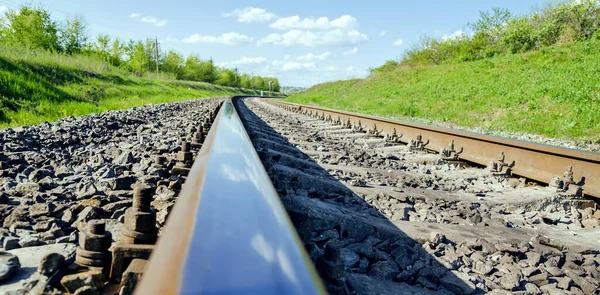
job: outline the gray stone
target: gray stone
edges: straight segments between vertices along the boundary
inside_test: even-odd
[[[588,278],[580,276],[574,273],[574,271],[570,269],[568,269],[564,271],[566,275],[573,280],[576,285],[581,288],[582,291],[586,294],[591,294],[597,291],[599,286],[599,282],[594,280],[593,278],[588,279]]]
[[[542,293],[538,286],[532,283],[526,283],[525,285],[525,289],[528,294],[537,295]]]
[[[52,176],[52,172],[46,169],[36,169],[28,177],[30,181],[34,182],[38,182],[42,179],[49,176]]]
[[[562,270],[558,267],[553,266],[551,267],[546,267],[546,271],[552,276],[556,277],[561,276],[564,274]]]
[[[15,190],[25,196],[32,196],[36,193],[40,192],[40,186],[38,183],[32,182],[27,182],[23,183],[18,183]]]
[[[68,222],[66,223],[71,223],[74,221],[75,217],[75,216],[72,210],[70,209],[68,209],[64,211],[62,216],[61,219],[63,221]]]
[[[532,282],[537,286],[540,287],[544,285],[548,284],[548,274],[544,272],[541,272],[541,273],[531,276],[528,279]]]
[[[8,228],[10,228],[14,223],[19,222],[26,222],[29,220],[28,215],[28,208],[25,206],[18,206],[4,219],[3,223],[3,227]]]
[[[557,287],[564,290],[569,290],[569,289],[573,283],[573,281],[571,278],[567,277],[552,277],[548,279],[552,282],[556,282],[557,283]]]
[[[370,259],[374,259],[374,250],[372,246],[367,244],[368,243],[357,243],[347,246],[347,248],[353,251]]]
[[[97,194],[98,192],[97,188],[94,183],[94,181],[92,177],[85,177],[77,184],[76,189],[76,193],[77,199],[86,199],[91,197]]]
[[[123,153],[118,157],[113,160],[113,164],[123,166],[134,162],[134,158],[131,152],[130,151],[126,151],[128,152]]]
[[[19,260],[17,256],[7,252],[0,252],[0,282],[10,279],[21,267]]]
[[[467,274],[457,271],[450,271],[444,276],[440,280],[440,284],[450,291],[457,294],[469,294],[473,293],[476,289],[475,285],[469,280],[469,276]]]
[[[36,203],[30,207],[29,212],[31,217],[48,216],[53,212],[56,206],[54,204],[50,203]]]
[[[481,261],[475,261],[473,265],[473,271],[476,273],[483,275],[487,275],[494,269],[493,264],[493,263],[489,261],[485,262]]]
[[[106,212],[110,214],[111,214],[120,209],[124,208],[128,208],[132,206],[132,200],[122,200],[120,201],[112,202],[108,204],[103,206],[102,209]]]
[[[38,268],[38,272],[41,274],[49,277],[53,275],[61,266],[64,262],[65,260],[64,256],[58,253],[47,253],[42,259]]]
[[[73,175],[73,171],[69,167],[63,166],[59,166],[61,167],[56,168],[55,172],[55,176],[60,179]]]
[[[433,246],[436,246],[441,243],[445,242],[446,238],[443,234],[435,232],[431,232],[428,240]]]
[[[101,294],[98,290],[90,286],[84,286],[80,288],[72,295],[96,295]]]
[[[504,275],[499,279],[499,285],[506,290],[513,291],[513,290],[517,290],[519,288],[521,279],[520,275],[513,273],[509,273]]]
[[[340,257],[343,262],[345,267],[350,268],[352,268],[356,266],[360,260],[360,256],[358,254],[351,250],[347,248],[342,248],[340,251]]]
[[[14,237],[8,237],[4,239],[3,244],[3,248],[6,250],[10,250],[15,249],[20,247],[19,243],[19,239]]]
[[[538,252],[532,251],[530,251],[526,253],[527,258],[526,261],[529,265],[534,266],[538,266],[541,262],[542,255]]]
[[[55,221],[53,220],[45,220],[38,222],[35,225],[34,223],[33,230],[35,230],[37,232],[43,232],[49,230],[55,223]]]
[[[61,284],[67,291],[71,293],[75,293],[79,289],[83,287],[90,287],[94,289],[100,289],[104,284],[104,276],[100,270],[90,270],[90,271],[68,275],[64,276],[61,280]]]
[[[360,273],[366,273],[367,269],[369,266],[369,261],[366,257],[362,257],[360,261],[359,260],[358,271]]]
[[[102,209],[97,207],[89,206],[85,208],[78,214],[77,219],[75,222],[75,224],[82,222],[86,222],[92,219],[96,219],[100,218],[102,213]]]
[[[327,241],[331,239],[338,239],[339,237],[338,231],[334,229],[330,229],[325,231],[319,235],[313,238],[312,237],[312,241],[318,242]]]
[[[559,295],[568,294],[568,292],[560,289],[556,286],[556,283],[551,283],[553,284],[547,284],[540,287],[540,290],[545,294]]]
[[[391,251],[391,255],[393,256],[396,263],[405,271],[408,267],[413,265],[418,257],[418,255],[413,248],[409,248],[408,246],[404,245],[400,245],[400,246],[396,248]]]
[[[19,240],[19,245],[22,247],[27,247],[38,246],[43,244],[43,242],[41,242],[38,236],[33,235],[29,235],[24,237]]]
[[[388,280],[392,280],[399,272],[398,266],[395,262],[391,261],[380,261],[373,264],[369,272],[369,275],[379,279]]]

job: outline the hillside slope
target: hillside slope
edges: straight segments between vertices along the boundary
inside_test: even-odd
[[[161,79],[153,79],[137,77],[124,70],[117,68],[98,58],[83,56],[73,56],[48,52],[14,48],[0,47],[0,128],[34,124],[46,121],[53,121],[66,116],[87,114],[142,105],[150,103],[159,103],[196,98],[244,94],[253,96],[256,92],[243,89],[219,86],[207,83],[179,81],[165,77]]]
[[[398,66],[389,68],[383,67],[366,78],[320,84],[287,99],[291,102],[302,103],[386,117],[406,119],[412,117],[452,123],[464,126],[478,126],[491,130],[525,132],[553,137],[596,141],[600,140],[600,40],[595,40],[566,45],[560,45],[522,54],[506,55],[477,61],[417,68]]]

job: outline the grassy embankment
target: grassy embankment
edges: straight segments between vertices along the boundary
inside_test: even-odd
[[[290,97],[288,101],[386,117],[403,119],[418,118],[452,123],[464,126],[477,126],[493,130],[533,133],[553,137],[592,141],[600,141],[600,39],[574,43],[557,45],[526,53],[504,55],[477,61],[432,66],[410,67],[402,65],[374,73],[366,78],[320,84]]]
[[[28,125],[49,121],[54,121],[67,116],[74,116],[126,108],[154,103],[159,103],[198,98],[232,95],[254,95],[255,91],[220,86],[199,82],[179,81],[165,77],[154,79],[137,77],[124,70],[117,68],[98,58],[85,56],[73,56],[42,51],[7,48],[0,48],[0,128]]]

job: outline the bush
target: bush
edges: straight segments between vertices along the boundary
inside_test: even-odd
[[[533,33],[533,26],[528,18],[523,17],[510,20],[507,24],[502,38],[502,42],[505,50],[511,53],[515,53],[527,51],[535,47],[535,39]]]
[[[596,0],[581,0],[567,3],[561,2],[548,4],[527,16],[514,16],[506,9],[495,8],[490,12],[481,12],[478,20],[470,24],[468,33],[456,38],[441,38],[437,39],[425,36],[407,50],[399,64],[411,66],[422,65],[429,65],[478,60],[495,56],[499,54],[524,52],[560,43],[567,43],[600,38],[600,3]],[[388,62],[375,70],[371,73],[380,72],[394,66],[393,62]]]

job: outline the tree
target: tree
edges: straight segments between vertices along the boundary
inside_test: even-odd
[[[156,44],[154,40],[152,39],[146,39],[144,45],[144,53],[147,60],[147,70],[155,71],[157,65],[156,48]],[[160,54],[159,52],[158,62],[160,63]]]
[[[88,39],[87,25],[84,18],[79,15],[77,15],[71,18],[67,17],[61,29],[60,40],[63,50],[70,54],[80,53],[85,46]]]
[[[147,59],[144,43],[141,41],[137,41],[133,47],[129,61],[129,65],[131,70],[139,76],[143,75],[146,71],[148,67],[148,57]]]
[[[185,80],[197,81],[201,81],[201,60],[199,56],[195,54],[191,54],[186,58],[185,63],[183,70],[182,78]]]
[[[240,83],[239,81],[239,86],[242,88],[250,89],[252,86],[251,78],[249,74],[245,73],[239,77]]]
[[[225,86],[235,87],[236,85],[236,73],[234,70],[228,69],[220,69],[216,83],[217,84]]]
[[[202,81],[204,81],[210,83],[215,83],[215,82],[217,78],[217,69],[214,64],[212,58],[207,61],[203,62],[202,69],[202,76],[204,77]]]
[[[96,41],[93,46],[92,50],[98,55],[102,57],[103,59],[108,60],[109,58],[109,48],[110,38],[108,35],[104,34],[99,34]]]
[[[181,79],[183,74],[183,66],[185,61],[182,55],[179,54],[173,50],[169,50],[166,54],[161,65],[161,69],[166,72],[173,73],[176,75],[177,79]]]
[[[506,24],[511,18],[511,14],[509,10],[496,7],[492,9],[492,12],[480,12],[480,19],[473,23],[468,25],[476,32],[491,32],[497,30]]]
[[[262,90],[266,90],[265,85],[264,79],[262,77],[258,76],[254,76],[253,78],[252,76],[252,88],[255,89]]]
[[[123,56],[125,52],[125,49],[122,41],[118,38],[117,38],[113,41],[110,54],[110,63],[116,66],[120,66],[121,65]]]
[[[35,8],[27,6],[21,6],[18,12],[10,11],[5,14],[5,19],[0,26],[0,36],[3,40],[3,42],[21,45],[30,48],[41,48],[54,51],[60,49],[58,40],[57,27],[56,23],[50,19],[50,14],[47,10],[40,8]]]

